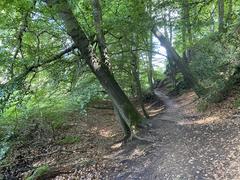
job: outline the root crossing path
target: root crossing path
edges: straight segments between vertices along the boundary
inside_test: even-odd
[[[165,180],[193,180],[218,179],[240,180],[240,119],[236,119],[228,120],[224,123],[207,123],[205,120],[200,123],[195,120],[201,115],[195,114],[187,113],[187,109],[192,106],[193,100],[186,100],[186,98],[180,99],[171,99],[162,92],[156,91],[155,93],[163,100],[166,106],[166,110],[152,120],[153,127],[143,136],[153,139],[153,143],[147,143],[139,142],[134,145],[134,147],[129,147],[117,155],[119,161],[126,167],[110,176],[110,179],[144,179],[149,180],[154,179]]]

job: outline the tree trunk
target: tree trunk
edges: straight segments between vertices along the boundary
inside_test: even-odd
[[[169,59],[173,61],[179,69],[183,76],[187,84],[194,90],[196,94],[200,97],[206,94],[206,89],[201,86],[192,74],[187,64],[182,61],[182,59],[171,45],[170,43],[158,29],[159,28],[155,27],[152,30],[154,35],[156,36],[162,45],[163,46],[164,46],[168,53],[169,57]]]
[[[101,24],[102,20],[102,14],[101,5],[99,1],[100,0],[92,0],[93,14],[94,23],[96,31],[98,44],[99,49],[101,57],[101,62],[104,63],[111,69],[111,66],[109,61],[108,52],[104,35]],[[127,125],[124,119],[120,113],[117,107],[118,106],[113,103],[115,116],[119,123],[124,133],[125,137],[124,139],[129,139],[127,138],[131,137],[131,130],[130,126]]]
[[[184,15],[182,11],[182,24],[181,28],[182,32],[182,47],[184,51],[187,47],[186,34],[186,28],[185,24]]]
[[[232,0],[228,0],[228,9],[227,20],[227,24],[228,26],[231,25],[233,20],[232,19],[232,12],[233,4]]]
[[[143,113],[146,118],[147,118],[148,120],[149,116],[146,111],[144,105],[142,91],[141,85],[139,77],[139,72],[138,57],[137,53],[133,48],[131,52],[132,56],[132,60],[131,62],[132,72],[136,88],[137,96],[139,102]]]
[[[131,136],[131,130],[127,124],[126,123],[124,119],[121,115],[121,114],[118,109],[116,105],[113,103],[114,111],[114,115],[115,113],[116,118],[118,121],[124,133],[124,137],[125,135],[124,140],[125,140],[129,139]]]
[[[190,13],[189,3],[188,0],[182,0],[182,28],[183,44],[183,49],[185,50],[187,47],[187,45],[191,46],[192,44],[192,32],[191,28]]]
[[[101,57],[101,61],[104,63],[106,63],[110,68],[109,58],[108,56],[106,44],[103,30],[102,29],[102,24],[101,26],[102,18],[102,13],[101,6],[99,0],[92,0],[93,12],[94,25],[95,25],[96,32],[98,44],[99,49]]]
[[[210,27],[210,31],[213,32],[215,31],[215,22],[214,18],[215,12],[215,3],[213,3],[211,8],[210,19],[210,23],[211,23]]]
[[[60,16],[64,23],[67,32],[72,38],[75,44],[86,61],[86,62],[92,71],[96,76],[116,106],[121,116],[129,127],[135,126],[141,123],[143,119],[136,109],[129,100],[114,78],[107,65],[103,63],[97,58],[95,53],[94,53],[92,48],[90,42],[84,32],[70,8],[66,0],[47,0],[49,7],[54,6],[56,11]]]
[[[171,46],[172,44],[173,30],[172,20],[171,15],[171,11],[168,11],[168,15],[167,18],[168,16],[169,26],[169,39]]]
[[[224,30],[224,0],[218,0],[218,24],[219,22],[218,26],[219,24],[218,28],[219,32],[223,32]]]
[[[154,94],[154,86],[153,71],[154,71],[152,62],[153,58],[153,35],[151,31],[149,33],[149,41],[147,37],[147,45],[149,45],[148,58],[148,67],[149,65],[148,74],[148,81],[151,93]],[[150,0],[148,6],[149,4],[148,8],[148,12],[152,18],[152,11],[153,13],[152,6],[152,0]]]
[[[169,66],[169,75],[170,79],[172,82],[173,87],[175,88],[176,86],[176,70],[174,62],[169,58],[171,58],[170,54],[168,50],[166,50],[167,58],[169,64],[168,68]],[[170,24],[170,27],[169,31],[168,33],[167,23],[168,25],[167,20],[167,18],[165,14],[164,14],[163,18],[164,24],[164,35],[171,45],[173,44],[171,44],[172,40],[171,42],[172,36],[172,29]],[[170,16],[168,12],[168,16],[170,19]]]
[[[153,78],[153,66],[152,62],[153,56],[152,52],[153,50],[153,42],[152,37],[153,39],[152,32],[150,32],[150,40],[149,42],[150,48],[148,52],[148,62],[149,66],[148,75],[148,81],[150,88],[151,93],[154,93]]]

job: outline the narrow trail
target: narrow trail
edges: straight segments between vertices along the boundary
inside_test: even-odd
[[[152,120],[153,126],[145,136],[154,140],[154,143],[148,144],[141,144],[130,150],[123,156],[128,157],[120,161],[127,166],[122,172],[118,172],[111,177],[114,179],[144,179],[149,180],[154,179],[165,180],[193,180],[218,179],[240,180],[240,121],[238,118],[237,123],[213,124],[195,124],[191,119],[192,116],[199,116],[194,114],[189,115],[185,113],[184,108],[187,108],[182,103],[170,98],[163,93],[156,91],[155,93],[162,99],[166,106],[166,110]]]

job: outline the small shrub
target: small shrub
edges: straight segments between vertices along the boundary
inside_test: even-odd
[[[209,102],[205,99],[202,99],[202,101],[201,99],[197,105],[197,109],[199,112],[203,112],[207,110],[209,106]]]
[[[238,108],[239,110],[240,108],[240,98],[237,98],[234,102],[234,107]]]

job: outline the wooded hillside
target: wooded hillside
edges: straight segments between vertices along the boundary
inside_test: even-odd
[[[102,179],[119,177],[111,169],[127,171],[115,165],[120,161],[105,160],[105,155],[113,153],[120,148],[127,150],[142,144],[160,143],[158,138],[164,134],[151,134],[153,129],[160,126],[165,127],[162,132],[173,131],[168,125],[164,125],[165,121],[173,122],[188,126],[190,116],[196,116],[196,122],[202,117],[206,123],[206,118],[212,115],[226,118],[221,112],[229,113],[229,117],[238,116],[238,110],[240,106],[239,92],[240,78],[240,0],[182,0],[178,1],[168,0],[16,0],[9,1],[2,0],[0,4],[0,163],[1,170],[0,179],[49,179],[64,174],[63,178],[73,177],[87,179]],[[53,160],[60,158],[69,160],[60,162]],[[117,143],[121,147],[115,148],[109,148]],[[187,139],[184,129],[180,134]],[[156,178],[165,179],[162,175],[158,174]],[[190,109],[193,114],[184,113]],[[148,179],[146,174],[137,178],[143,177]],[[192,103],[182,106],[186,102]],[[169,137],[176,136],[170,133]],[[180,177],[189,178],[185,175]]]

